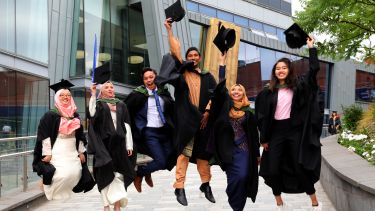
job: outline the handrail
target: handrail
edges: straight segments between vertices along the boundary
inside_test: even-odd
[[[33,136],[26,136],[20,137],[4,138],[0,138],[0,142],[16,141],[26,140],[38,137],[35,135]]]
[[[2,191],[1,170],[1,161],[5,159],[6,158],[12,157],[16,157],[18,156],[23,157],[23,161],[22,176],[23,180],[22,183],[24,193],[27,189],[28,185],[28,181],[27,168],[28,170],[27,161],[27,156],[28,154],[32,154],[34,150],[30,150],[26,151],[26,146],[24,143],[24,150],[23,152],[11,153],[3,155],[0,155],[0,198],[1,196]],[[32,136],[17,137],[7,138],[2,138],[0,139],[0,143],[27,140],[33,139],[37,137],[36,135]]]
[[[0,160],[4,159],[5,158],[16,156],[27,155],[27,154],[31,154],[35,151],[34,150],[30,150],[28,151],[20,152],[16,153],[12,153],[3,155],[0,155]]]

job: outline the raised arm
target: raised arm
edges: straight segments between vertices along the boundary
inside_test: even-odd
[[[224,54],[221,54],[219,62],[219,82],[223,81],[225,78],[226,68],[226,64],[227,52],[224,52]]]
[[[182,63],[181,49],[179,40],[173,36],[172,25],[171,18],[169,18],[165,20],[164,25],[167,31],[168,35],[168,40],[170,48],[170,51],[172,55],[176,58]]]
[[[319,64],[317,53],[317,49],[314,46],[314,39],[309,37],[308,39],[307,37],[307,43],[309,50],[309,67],[308,78],[309,82],[312,86],[317,87],[317,82],[316,77],[319,70],[320,69]]]

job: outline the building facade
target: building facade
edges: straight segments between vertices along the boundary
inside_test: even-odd
[[[142,83],[140,73],[143,67],[149,66],[159,71],[162,56],[169,51],[167,33],[163,25],[165,19],[164,10],[176,0],[7,0],[0,2],[0,11],[3,16],[0,21],[0,127],[11,126],[13,135],[21,136],[34,134],[40,117],[52,104],[53,93],[48,90],[48,85],[57,82],[62,78],[71,80],[75,86],[72,91],[81,116],[85,119],[86,109],[90,95],[91,75],[93,65],[97,67],[109,61],[117,97],[124,98],[135,87]],[[293,23],[291,13],[291,0],[180,0],[188,13],[183,20],[173,24],[174,35],[181,41],[182,55],[189,46],[196,46],[204,53],[206,43],[207,31],[210,26],[210,17],[233,23],[241,28],[241,40],[238,57],[237,83],[244,84],[249,100],[255,100],[255,96],[269,80],[273,64],[281,57],[289,57],[302,72],[308,70],[308,61],[305,48],[295,50],[287,47],[283,31]],[[347,106],[356,102],[365,106],[375,98],[375,81],[374,66],[367,66],[348,61],[334,61],[320,57],[320,71],[318,75],[322,105],[326,111],[333,110],[341,111],[341,106]],[[95,36],[97,40],[97,52],[96,63],[93,64]],[[2,137],[10,137],[9,133],[2,133]]]

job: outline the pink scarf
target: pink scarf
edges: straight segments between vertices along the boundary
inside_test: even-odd
[[[61,116],[60,120],[59,133],[61,133],[65,135],[69,135],[73,133],[76,129],[80,128],[80,120],[77,118],[73,118],[73,116],[77,108],[72,97],[71,96],[70,103],[71,104],[65,105],[60,101],[59,96],[63,90],[64,89],[59,89],[61,90],[57,91],[54,98],[55,102],[55,106],[59,112]]]

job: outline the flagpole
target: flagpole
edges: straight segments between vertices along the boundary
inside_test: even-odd
[[[94,84],[94,77],[96,66],[96,62],[97,46],[97,38],[95,33],[94,42],[94,51],[93,55],[94,59],[93,57],[92,73],[92,81]]]

